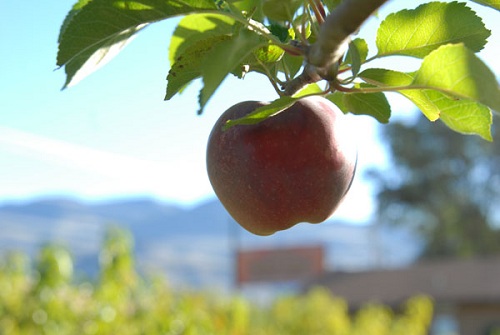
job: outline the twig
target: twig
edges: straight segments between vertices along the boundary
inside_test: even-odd
[[[320,0],[309,0],[309,4],[315,15],[316,19],[319,24],[323,24],[326,15],[325,14],[325,10]]]

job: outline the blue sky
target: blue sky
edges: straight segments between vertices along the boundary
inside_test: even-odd
[[[211,127],[221,113],[233,104],[243,100],[269,100],[277,97],[264,77],[249,75],[244,81],[228,78],[209,103],[203,116],[196,115],[199,83],[194,84],[181,95],[167,102],[163,101],[166,82],[169,37],[175,25],[175,20],[156,23],[146,29],[119,55],[104,67],[71,88],[61,91],[64,80],[64,70],[56,70],[57,37],[60,25],[74,2],[69,0],[51,0],[42,2],[2,1],[3,18],[0,22],[0,35],[3,46],[0,52],[0,202],[44,196],[67,195],[93,200],[114,197],[144,195],[188,205],[214,197],[205,170],[205,146]],[[368,117],[354,117],[354,129],[359,132],[360,165],[385,164],[384,154],[376,138],[376,122]],[[361,221],[368,218],[373,208],[370,187],[359,174],[351,192],[336,216]],[[500,73],[500,68],[497,60],[500,30],[497,12],[470,5],[485,15],[485,23],[494,33],[481,57],[496,73]],[[395,114],[404,115],[411,114],[413,106],[400,97],[391,95]],[[380,13],[381,18],[402,1],[394,1]],[[362,31],[372,37],[375,32],[373,23]],[[414,1],[415,6],[423,1]]]

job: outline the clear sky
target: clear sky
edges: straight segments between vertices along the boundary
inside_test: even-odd
[[[244,81],[228,78],[209,103],[203,116],[196,115],[199,83],[194,84],[181,95],[168,102],[163,101],[166,82],[169,37],[175,26],[175,19],[156,23],[146,29],[119,55],[104,67],[71,88],[61,91],[65,75],[63,70],[56,70],[57,39],[60,25],[74,0],[50,0],[46,1],[2,1],[0,70],[0,202],[27,199],[43,196],[68,195],[90,200],[141,195],[188,205],[214,197],[205,170],[205,146],[211,128],[220,113],[235,103],[245,100],[275,100],[276,95],[264,77],[249,75]],[[385,163],[383,151],[376,139],[376,122],[369,117],[353,117],[355,131],[359,132],[360,167]],[[368,218],[373,208],[370,184],[365,183],[360,172],[351,191],[336,217],[362,221]],[[493,31],[493,37],[480,57],[499,74],[498,47],[500,40],[499,13],[471,4],[485,19],[486,26]],[[414,109],[411,104],[393,95],[394,114],[407,115]],[[410,2],[393,0],[380,14],[381,19],[391,10]],[[361,32],[374,37],[375,25],[369,25]],[[424,1],[411,1],[413,7]]]

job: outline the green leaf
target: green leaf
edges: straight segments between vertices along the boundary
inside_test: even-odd
[[[286,42],[290,39],[290,29],[286,27],[281,24],[273,22],[272,21],[268,27],[269,31],[275,36],[282,42]],[[291,30],[292,34],[294,30]]]
[[[165,100],[169,100],[176,94],[182,90],[188,84],[193,80],[201,77],[203,61],[205,57],[214,47],[216,45],[231,38],[229,35],[217,35],[216,36],[212,36],[191,45],[182,51],[182,53],[175,58],[175,61],[169,71],[167,78],[167,90]]]
[[[223,129],[226,130],[233,126],[238,125],[249,125],[256,124],[263,121],[268,118],[273,116],[281,112],[294,104],[299,97],[282,96],[269,104],[260,107],[251,113],[241,118],[227,121]]]
[[[262,0],[262,10],[265,16],[274,21],[287,21],[291,22],[293,20],[294,14],[298,9],[303,2],[300,0]]]
[[[202,66],[202,75],[204,85],[200,93],[199,101],[200,103],[200,113],[202,112],[205,105],[227,75],[233,71],[236,67],[241,65],[248,56],[255,50],[263,45],[263,41],[260,35],[253,31],[242,29],[239,34],[230,39],[217,44],[211,52],[204,59]]]
[[[476,134],[488,141],[492,141],[491,129],[492,121],[492,114],[488,107],[476,102],[467,100],[453,100],[441,94],[441,99],[435,99],[434,102],[441,111],[441,120],[451,129],[464,134]],[[436,94],[440,94],[438,91]]]
[[[349,48],[344,61],[345,64],[350,64],[352,73],[354,78],[359,72],[362,64],[366,61],[368,53],[368,45],[364,39],[358,38],[353,40],[349,44]]]
[[[379,92],[373,93],[349,93],[347,94],[338,91],[327,95],[325,97],[336,105],[345,113],[352,113],[358,115],[368,115],[373,117],[381,123],[388,123],[391,113],[391,108],[384,93]]]
[[[414,103],[429,120],[434,121],[440,118],[450,128],[458,132],[466,134],[476,134],[487,140],[491,140],[491,130],[492,118],[491,111],[485,106],[475,101],[450,98],[441,92],[430,89],[405,89],[397,91],[406,97]],[[383,69],[368,69],[360,73],[360,78],[372,84],[382,87],[392,88],[411,87],[414,80],[415,73],[405,73]]]
[[[359,77],[371,84],[378,86],[407,86],[411,84],[414,79],[414,75],[410,73],[406,73],[397,71],[379,68],[372,68],[365,70],[359,74]]]
[[[304,58],[301,56],[295,56],[288,53],[285,53],[281,61],[278,65],[278,70],[284,73],[287,73],[290,78],[291,78],[295,77],[301,68],[303,64]]]
[[[273,63],[277,62],[282,58],[284,54],[284,50],[278,46],[272,44],[268,44],[255,50],[254,53],[255,57],[261,62],[265,63],[265,64],[269,63]]]
[[[88,3],[93,0],[80,0],[75,4],[74,4],[72,8],[68,14],[66,16],[62,25],[61,26],[59,35],[58,42],[60,42],[65,31],[67,27],[75,15],[80,12],[81,9],[88,4]]]
[[[259,0],[226,0],[230,5],[233,8],[241,12],[247,12],[245,13],[254,12],[259,6]]]
[[[188,15],[181,20],[177,26],[172,36],[169,48],[169,58],[171,66],[167,79],[167,92],[164,100],[169,100],[177,93],[183,89],[188,83],[202,75],[202,62],[205,56],[220,42],[230,39],[235,29],[235,20],[223,14],[210,13],[194,14]]]
[[[293,97],[296,98],[303,97],[309,95],[318,94],[324,91],[325,90],[321,89],[317,83],[312,83],[307,85],[294,94]]]
[[[434,89],[458,98],[473,100],[481,103],[496,111],[500,111],[500,89],[495,76],[487,66],[470,50],[462,44],[443,46],[428,55],[423,61],[421,67],[416,73],[412,86]]]
[[[234,31],[235,20],[223,14],[209,13],[186,15],[178,24],[171,38],[169,48],[169,61],[172,66],[175,62],[176,57],[184,53],[185,49],[191,47],[199,42],[206,40],[215,36],[227,35],[231,35]]]
[[[79,2],[83,7],[77,9],[70,12],[61,29],[57,59],[57,66],[65,66],[66,78],[65,87],[73,85],[106,63],[122,50],[136,33],[151,23],[175,16],[187,14],[199,11],[216,10],[214,2],[210,0],[187,0],[183,1],[173,0],[143,0],[139,2],[134,0],[93,0],[87,3]]]
[[[495,9],[500,10],[500,0],[471,0],[479,4],[490,7]]]
[[[409,87],[412,83],[414,79],[414,73],[405,73],[391,70],[381,69],[376,69],[368,69],[360,73],[359,77],[366,81],[368,83],[381,87]],[[430,90],[416,89],[404,89],[397,92],[406,97],[414,103],[429,120],[434,121],[440,117],[440,111],[429,95]]]
[[[351,94],[344,94],[343,99],[343,103],[346,108],[352,113],[358,115],[369,115],[373,117],[382,123],[388,123],[391,114],[391,110],[390,105],[387,100],[384,93],[355,93]]]
[[[440,46],[451,43],[463,43],[471,50],[477,52],[483,48],[491,32],[485,27],[480,17],[463,3],[453,2],[448,3],[438,2],[430,2],[422,5],[413,10],[405,10],[389,15],[381,24],[377,32],[376,44],[378,49],[378,57],[390,55],[404,55],[422,58]]]
[[[428,89],[425,90],[421,89],[417,89],[413,90],[405,90],[399,92],[413,102],[420,110],[430,121],[434,121],[440,118],[442,112],[438,105],[436,104],[435,99],[438,99],[445,95],[440,92]]]

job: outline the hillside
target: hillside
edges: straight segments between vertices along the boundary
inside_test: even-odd
[[[0,252],[8,250],[21,250],[33,255],[41,244],[49,242],[61,243],[69,247],[75,258],[77,272],[91,274],[97,271],[99,246],[107,226],[114,224],[124,227],[132,232],[135,242],[136,260],[139,270],[166,273],[171,283],[194,286],[217,286],[228,287],[233,279],[233,254],[236,249],[320,244],[325,247],[327,254],[326,266],[330,269],[347,270],[360,270],[379,266],[392,267],[407,264],[414,259],[420,247],[418,242],[404,230],[392,228],[350,224],[333,220],[319,225],[302,224],[290,230],[267,237],[254,236],[241,229],[229,216],[218,200],[212,200],[187,208],[146,198],[120,199],[98,202],[85,202],[68,198],[50,198],[30,201],[5,203],[0,206]]]

